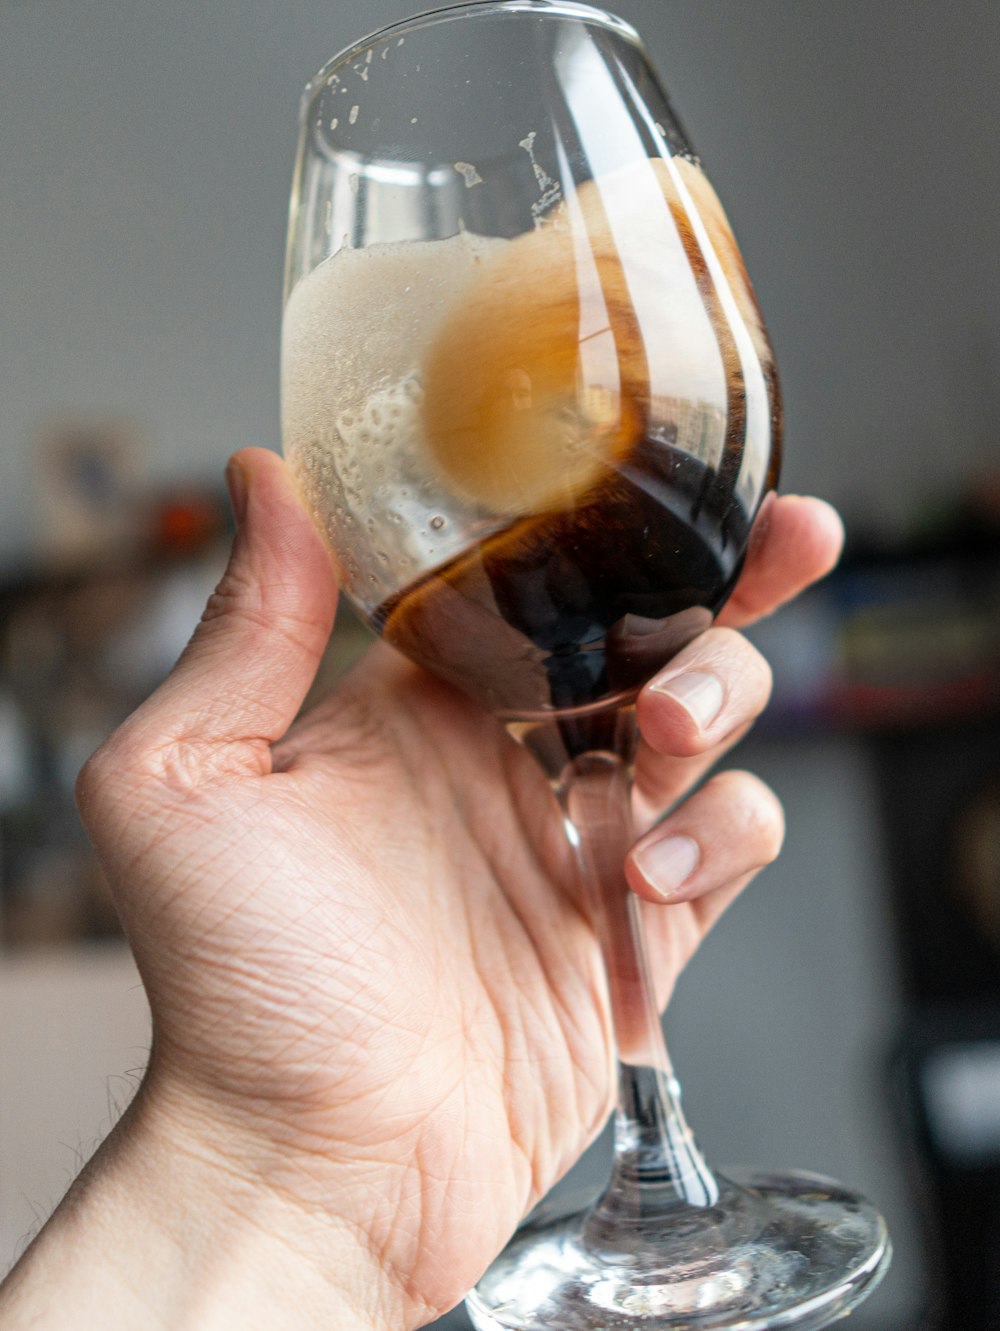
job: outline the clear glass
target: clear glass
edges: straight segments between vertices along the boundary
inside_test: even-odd
[[[610,1184],[595,1205],[565,1216],[541,1212],[522,1228],[467,1301],[482,1330],[820,1327],[844,1315],[874,1287],[889,1261],[884,1222],[866,1201],[811,1175],[713,1175],[688,1128],[647,978],[639,911],[622,875],[631,833],[631,773],[637,743],[632,704],[642,684],[713,619],[738,578],[753,524],[777,478],[782,410],[767,332],[728,223],[635,32],[615,16],[566,0],[503,0],[442,9],[380,32],[330,62],[306,89],[290,220],[282,362],[283,433],[286,455],[339,563],[346,592],[362,615],[394,645],[495,712],[543,764],[559,802],[603,950],[619,1065],[614,1164]]]

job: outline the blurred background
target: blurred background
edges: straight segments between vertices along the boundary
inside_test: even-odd
[[[769,780],[787,804],[786,853],[727,918],[683,980],[667,1024],[695,1126],[713,1161],[816,1169],[865,1190],[888,1214],[898,1258],[880,1294],[850,1323],[861,1331],[977,1331],[1000,1326],[1000,175],[996,170],[1000,6],[984,0],[618,0],[617,11],[640,28],[735,225],[774,338],[787,396],[786,490],[822,493],[842,507],[851,533],[847,559],[831,581],[757,632],[778,678],[772,713],[737,759]],[[277,370],[284,233],[300,86],[343,44],[421,8],[412,0],[171,0],[0,0],[0,972],[0,1269],[15,1257],[130,1096],[148,1049],[148,1019],[141,990],[72,807],[72,782],[83,759],[170,667],[224,564],[229,525],[219,480],[233,448],[278,440]],[[359,648],[359,629],[345,620],[330,655],[330,676]],[[600,1142],[569,1182],[597,1182],[607,1156]]]

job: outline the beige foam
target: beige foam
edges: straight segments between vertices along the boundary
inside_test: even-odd
[[[422,367],[426,443],[451,487],[467,500],[499,514],[520,515],[572,505],[601,480],[610,465],[623,461],[654,415],[656,399],[709,401],[725,411],[728,388],[743,367],[731,325],[741,321],[760,360],[770,360],[770,350],[743,263],[718,197],[696,164],[680,159],[647,161],[585,186],[540,230],[523,236],[489,258],[443,325]]]

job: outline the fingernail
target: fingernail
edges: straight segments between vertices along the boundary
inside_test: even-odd
[[[636,852],[636,860],[642,872],[656,892],[665,900],[676,894],[697,868],[701,858],[700,848],[697,842],[688,836],[677,835],[647,844]]]
[[[672,697],[686,710],[701,730],[706,730],[721,712],[725,696],[721,682],[716,675],[704,672],[687,672],[652,686],[654,692]]]
[[[245,519],[247,506],[247,479],[245,469],[239,464],[231,461],[226,467],[225,478],[230,498],[230,502],[237,527],[241,527]]]

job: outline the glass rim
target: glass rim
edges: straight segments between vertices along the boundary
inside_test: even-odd
[[[571,19],[612,32],[644,50],[644,44],[638,31],[625,20],[610,12],[577,0],[462,0],[425,11],[383,27],[343,49],[326,62],[306,85],[302,95],[303,107],[307,104],[318,87],[323,84],[342,66],[358,60],[370,49],[383,40],[463,18],[477,18],[505,14],[533,14],[539,17]]]

